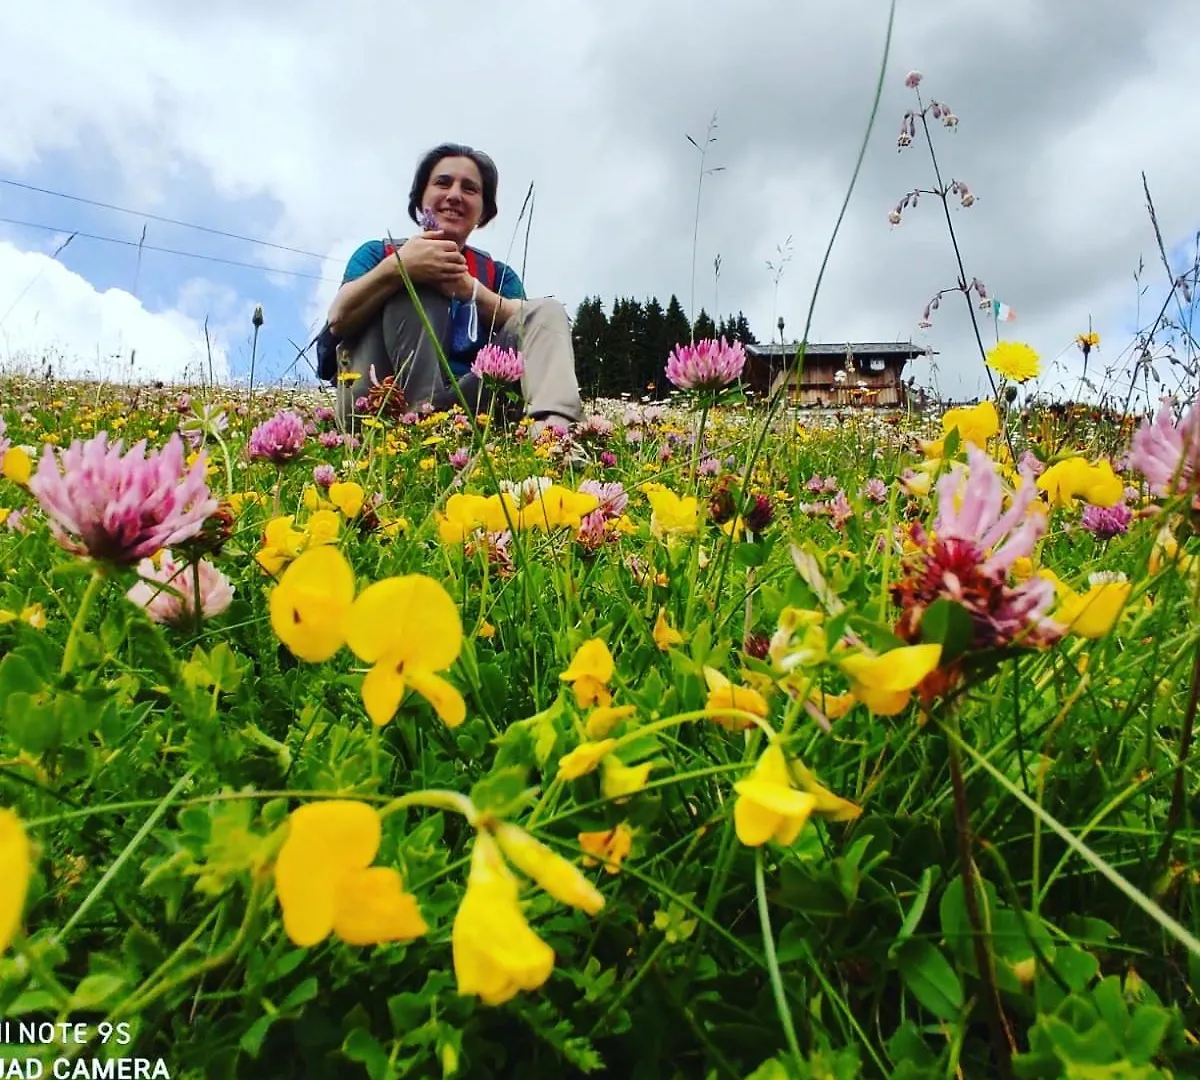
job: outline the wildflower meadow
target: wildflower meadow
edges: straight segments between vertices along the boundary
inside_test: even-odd
[[[737,342],[681,341],[663,361],[671,402],[602,402],[573,428],[535,428],[504,413],[410,409],[394,385],[361,388],[371,413],[353,433],[337,426],[330,392],[86,384],[10,377],[0,391],[0,1076],[104,1076],[807,1078],[1159,1078],[1200,1076],[1194,726],[1200,683],[1196,521],[1200,412],[1179,396],[1144,414],[1098,405],[1049,406],[1034,393],[1045,347],[1000,331],[995,344],[961,363],[985,364],[996,393],[968,406],[810,413],[736,394],[747,357]],[[500,399],[521,376],[520,353],[494,351],[477,365]],[[964,270],[958,290],[977,312],[992,300]],[[931,114],[924,100],[904,120],[903,147]],[[1080,351],[1102,346],[1081,326]]]

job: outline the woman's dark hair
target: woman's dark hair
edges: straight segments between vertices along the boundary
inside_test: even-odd
[[[484,226],[497,216],[498,210],[497,204],[498,170],[493,160],[486,154],[469,146],[451,143],[443,143],[428,151],[421,159],[417,166],[409,196],[408,213],[414,223],[419,223],[418,214],[422,197],[435,167],[442,160],[449,157],[465,157],[473,161],[479,170],[482,182],[483,210],[479,226]]]

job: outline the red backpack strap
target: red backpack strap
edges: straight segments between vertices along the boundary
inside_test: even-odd
[[[468,272],[490,290],[495,291],[496,287],[496,265],[493,259],[487,254],[468,247],[464,247],[464,253],[467,263]]]

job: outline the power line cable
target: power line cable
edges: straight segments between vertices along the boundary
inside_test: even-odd
[[[59,198],[195,230],[211,234],[318,259],[324,262],[337,262],[333,258],[302,249],[279,244],[143,211],[136,210],[40,187],[6,178],[0,177],[0,184],[53,197]]]
[[[74,231],[73,237],[88,239],[184,257],[248,269],[338,284],[339,279],[313,274],[190,252],[78,231]],[[0,216],[0,223],[58,233],[67,233],[73,231],[41,223],[29,222]]]

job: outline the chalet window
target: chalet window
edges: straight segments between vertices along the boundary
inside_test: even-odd
[[[879,372],[884,371],[886,366],[885,361],[881,358],[874,358],[869,361],[869,369],[874,372]]]

